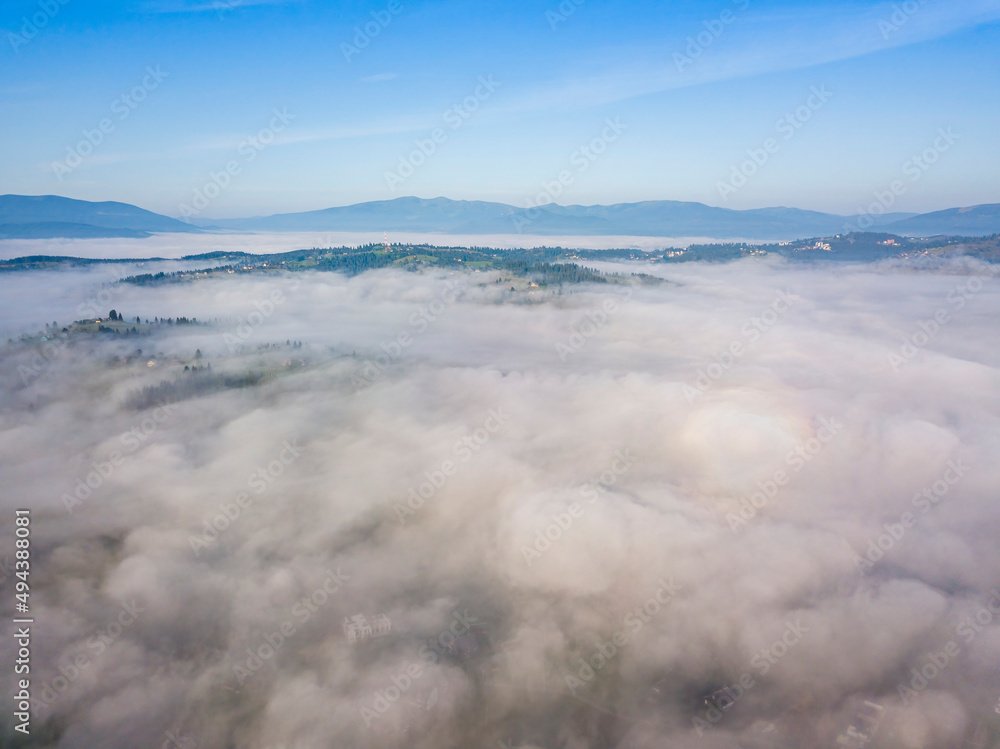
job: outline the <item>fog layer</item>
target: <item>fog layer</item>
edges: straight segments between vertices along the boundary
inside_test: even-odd
[[[31,508],[34,744],[65,749],[395,747],[648,747],[830,746],[854,724],[866,699],[883,709],[873,747],[953,749],[993,725],[1000,689],[1000,350],[997,339],[1000,287],[990,266],[959,260],[928,266],[800,266],[750,260],[724,265],[685,264],[655,271],[671,282],[538,288],[491,273],[302,274],[151,287],[114,287],[110,304],[128,318],[189,317],[213,324],[153,326],[150,336],[58,337],[106,279],[84,274],[32,273],[0,301],[7,338],[56,322],[50,341],[8,343],[0,362],[0,476],[5,527],[17,508]],[[384,614],[392,629],[352,643],[343,620],[361,614],[372,624]],[[12,663],[15,644],[5,637],[0,652]],[[260,377],[250,387],[232,384],[248,372]],[[703,698],[728,686],[725,698],[708,705]],[[15,691],[8,668],[0,683]]]

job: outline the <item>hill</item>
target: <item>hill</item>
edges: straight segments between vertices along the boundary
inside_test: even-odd
[[[151,212],[130,204],[117,202],[91,202],[50,195],[42,196],[28,196],[7,194],[0,196],[0,224],[8,225],[7,230],[12,231],[9,225],[35,225],[35,229],[24,229],[20,231],[46,233],[45,237],[99,236],[86,227],[95,227],[145,233],[156,232],[201,232],[198,228],[172,218]],[[119,234],[105,234],[100,236],[134,236]]]
[[[980,235],[1000,232],[1000,204],[986,204],[972,207],[948,209],[920,215],[888,224],[886,230],[899,234],[910,236],[956,235]]]

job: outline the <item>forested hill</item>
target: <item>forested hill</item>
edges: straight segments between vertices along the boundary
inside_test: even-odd
[[[232,262],[211,269],[137,275],[124,278],[123,282],[141,285],[177,282],[221,274],[240,274],[285,271],[297,272],[306,270],[336,272],[356,275],[367,271],[391,267],[409,270],[437,267],[475,271],[499,271],[540,284],[605,283],[617,277],[567,261],[572,258],[602,260],[646,258],[639,250],[607,251],[573,251],[562,248],[546,248],[527,250],[499,250],[487,248],[455,248],[424,246],[376,244],[353,248],[349,247],[302,250],[270,255],[247,256],[244,252],[229,256],[223,253],[212,253],[212,259]]]

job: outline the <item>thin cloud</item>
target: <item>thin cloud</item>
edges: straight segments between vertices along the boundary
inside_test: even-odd
[[[378,74],[364,77],[360,79],[361,82],[370,83],[380,82],[393,80],[397,78],[399,74],[392,72]]]
[[[605,52],[607,60],[640,59],[624,67],[617,65],[606,74],[576,79],[554,80],[496,107],[513,112],[552,108],[597,106],[651,94],[723,81],[807,68],[929,41],[1000,19],[1000,0],[980,0],[962,4],[928,3],[910,15],[894,31],[881,24],[891,23],[898,4],[883,3],[877,6],[827,6],[798,10],[793,15],[749,9],[740,15],[694,64],[678,70],[673,53],[684,54],[688,36],[695,36],[704,29],[697,24],[674,39],[642,51],[632,44],[626,54],[612,48]]]
[[[190,3],[183,0],[151,0],[137,6],[137,12],[160,14],[192,14],[212,12],[221,13],[237,10],[243,8],[255,6],[278,5],[290,4],[303,2],[305,0],[214,0],[210,2],[196,2]]]

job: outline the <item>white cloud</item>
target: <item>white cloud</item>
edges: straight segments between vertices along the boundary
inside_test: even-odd
[[[926,749],[957,747],[996,698],[1000,618],[967,643],[955,628],[986,605],[1000,575],[997,545],[1000,353],[989,346],[1000,309],[1000,289],[984,265],[961,260],[927,268],[744,262],[656,266],[674,285],[638,287],[626,301],[616,285],[512,293],[492,275],[380,271],[351,278],[330,274],[118,289],[112,304],[127,315],[223,318],[216,328],[178,328],[156,339],[74,345],[25,385],[17,369],[32,353],[7,350],[0,360],[0,478],[6,488],[0,510],[32,506],[37,573],[31,599],[40,643],[32,663],[39,691],[78,653],[90,660],[37,721],[60,727],[63,746],[160,746],[168,730],[202,747],[300,745],[467,747],[467,736],[534,746],[633,747],[651,736],[682,746],[734,746],[757,736],[763,725],[810,745],[832,745],[864,698],[885,705],[888,743],[893,725]],[[124,406],[131,391],[184,375],[170,356],[190,357],[198,347],[217,373],[264,369],[278,375],[260,386],[181,401],[70,516],[61,498],[149,418]],[[0,317],[28,328],[31,317],[60,319],[98,289],[92,273],[20,274],[18,297],[0,293]],[[489,629],[496,655],[484,659],[420,658],[421,646],[447,632],[455,611],[475,616]],[[699,697],[746,672],[757,685],[700,740],[690,719],[705,716]],[[253,329],[250,345],[303,339],[304,349],[264,349],[231,360],[224,337],[279,290],[284,300]],[[901,704],[896,685],[953,639],[962,652],[915,702]],[[948,325],[898,373],[889,361],[902,339],[944,304],[954,313]],[[347,645],[340,622],[357,613],[389,615],[392,634],[361,649]],[[618,631],[630,638],[573,698],[565,681]],[[554,349],[615,294],[619,307],[564,361]],[[254,499],[197,555],[189,541],[242,492]],[[414,663],[423,670],[369,729],[360,714]],[[735,340],[747,351],[693,401],[684,391]],[[296,628],[242,685],[233,671],[287,620]],[[734,534],[729,517],[780,470],[790,479]],[[134,599],[144,610],[100,655],[87,642]],[[970,468],[926,514],[913,499],[945,475],[951,460]],[[779,289],[800,298],[756,339],[743,331],[770,308]],[[781,638],[798,621],[806,632],[763,673],[754,658]],[[293,609],[339,567],[349,580],[314,609]],[[402,525],[394,508],[425,481],[439,484],[419,510]],[[460,446],[500,408],[510,417],[464,458]],[[888,532],[891,544],[870,571],[858,571],[855,557]],[[160,367],[110,366],[110,355],[158,351]],[[636,620],[663,580],[680,587],[668,603]],[[960,309],[946,300],[977,273],[983,287]],[[554,525],[549,546],[529,567],[521,550]],[[381,356],[388,364],[367,388],[351,380]],[[292,463],[278,465],[283,443],[295,439],[307,449]],[[624,449],[639,459],[594,488]],[[835,436],[812,449],[825,420],[842,425]],[[890,536],[904,511],[917,519],[900,537]],[[247,482],[268,470],[268,489],[257,495]],[[282,362],[300,357],[309,365],[291,374]],[[391,352],[402,331],[413,340],[397,355]],[[447,459],[458,469],[437,477]],[[574,501],[585,510],[566,521]]]
[[[364,77],[360,79],[363,82],[370,83],[387,81],[396,79],[399,74],[392,72],[388,72]]]

